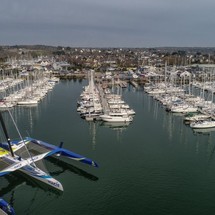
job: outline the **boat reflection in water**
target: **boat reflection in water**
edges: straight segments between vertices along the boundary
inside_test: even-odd
[[[12,175],[7,175],[3,178],[0,178],[0,182],[2,185],[0,191],[1,194],[0,201],[2,201],[1,197],[6,197],[7,202],[13,207],[13,206],[17,207],[16,199],[18,198],[16,195],[16,190],[18,190],[18,188],[22,189],[22,187],[27,185],[28,186],[32,188],[30,192],[34,193],[33,198],[28,200],[30,201],[25,201],[25,211],[28,211],[28,214],[34,213],[38,213],[37,212],[36,210],[40,210],[39,208],[35,209],[35,204],[39,204],[37,199],[35,202],[35,196],[42,190],[47,198],[41,198],[41,201],[47,205],[51,203],[50,198],[55,199],[62,195],[63,193],[58,190],[51,187],[47,186],[43,183],[37,180],[31,180],[33,179],[26,176],[26,175],[20,172],[14,172],[14,174]],[[84,170],[69,163],[59,159],[55,157],[49,157],[45,160],[50,163],[54,164],[56,170],[49,173],[53,176],[57,176],[68,170],[73,173],[83,177],[91,181],[97,181],[100,179],[97,177],[89,173]],[[12,215],[16,213],[14,212],[12,213],[7,213]],[[24,180],[22,176],[21,178],[20,175],[24,176],[25,178]],[[0,214],[3,214],[1,213],[1,208],[0,210]]]
[[[99,178],[85,171],[78,167],[74,166],[74,165],[64,161],[65,160],[61,160],[54,157],[48,157],[47,160],[48,161],[53,164],[54,164],[56,168],[57,167],[61,168],[55,171],[49,173],[53,176],[59,175],[64,172],[67,171],[69,171],[85,178],[92,181],[97,181]]]
[[[132,122],[101,122],[100,126],[102,126],[110,128],[114,130],[123,130],[127,128],[131,123]]]
[[[25,199],[25,208],[24,210],[29,212],[26,214],[30,214],[36,211],[35,207],[35,203],[38,204],[38,201],[35,202],[35,197],[40,190],[43,190],[45,195],[47,198],[41,198],[43,202],[41,203],[43,204],[47,204],[50,202],[49,198],[52,197],[53,199],[58,198],[63,193],[51,187],[45,186],[44,183],[40,182],[37,180],[32,180],[24,174],[20,172],[16,172],[12,175],[7,175],[3,178],[0,179],[1,184],[4,184],[2,185],[0,190],[1,196],[2,197],[7,200],[7,208],[3,208],[1,204],[0,209],[0,214],[16,215],[14,210],[15,210],[20,207],[19,202],[20,201],[16,201],[19,197],[19,190],[24,188],[22,187],[25,186],[30,187],[32,195],[32,198],[29,198]],[[23,179],[24,178],[19,176],[22,174],[26,177],[27,180]],[[3,213],[1,209],[6,212],[7,213]],[[1,203],[2,203],[2,198],[0,198]]]
[[[210,134],[211,132],[215,132],[215,127],[211,128],[207,128],[197,129],[193,128],[194,135],[195,134]]]

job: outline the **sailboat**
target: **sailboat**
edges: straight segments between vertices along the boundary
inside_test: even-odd
[[[209,117],[211,116],[204,114],[200,114],[202,113],[197,114],[189,113],[189,114],[185,116],[184,121],[187,125],[188,124],[194,122],[203,120],[211,118]]]
[[[66,149],[62,148],[62,142],[59,147],[30,137],[22,138],[13,118],[12,119],[15,125],[20,136],[20,140],[10,140],[1,112],[0,113],[0,122],[5,135],[7,142],[0,143],[0,176],[6,175],[15,171],[20,171],[25,174],[50,186],[58,190],[63,191],[63,187],[61,183],[55,179],[45,171],[45,167],[42,161],[44,158],[55,155],[59,156],[63,156],[83,163],[91,165],[95,167],[98,167],[97,163],[81,155],[75,153]],[[9,110],[8,111],[11,117],[12,116]]]
[[[36,166],[36,162],[39,161],[49,155],[48,154],[47,152],[39,155],[35,156],[32,157],[25,146],[25,142],[23,142],[17,147],[13,147],[13,144],[10,139],[3,119],[2,114],[0,111],[0,120],[7,142],[1,144],[0,153],[1,162],[0,169],[0,176],[2,176],[18,170],[38,180],[50,185],[55,188],[60,190],[63,191],[63,187],[61,183],[42,170]],[[18,149],[20,149],[22,148],[28,153],[28,157],[26,156],[24,157],[19,154],[15,153]]]
[[[131,122],[133,119],[133,117],[128,115],[127,113],[119,112],[110,112],[106,114],[100,115],[100,119],[105,122],[125,122],[123,123]]]
[[[198,122],[192,122],[190,125],[191,128],[198,129],[199,129],[214,128],[215,126],[215,121],[210,119],[206,119],[208,120],[196,121]]]

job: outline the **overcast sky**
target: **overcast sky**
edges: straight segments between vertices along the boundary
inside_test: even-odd
[[[26,0],[0,0],[0,45],[7,45],[36,44],[60,46],[83,47],[139,47],[188,46],[215,47],[215,0],[122,0]]]

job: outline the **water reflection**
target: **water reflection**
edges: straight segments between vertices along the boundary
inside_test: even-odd
[[[185,146],[179,149],[188,150],[190,154],[194,153],[200,160],[203,156],[208,158],[210,163],[214,160],[215,146],[213,139],[215,134],[215,128],[203,129],[191,129],[190,126],[184,123],[184,114],[167,112],[165,110],[157,101],[147,94],[144,99],[145,105],[146,114],[150,115],[151,119],[155,123],[160,123],[163,131],[167,136],[170,143],[179,143]],[[206,157],[205,155],[206,152]]]
[[[7,175],[4,177],[2,177],[0,181],[1,183],[0,196],[2,196],[6,195],[21,186],[26,185],[26,181],[21,177],[16,176],[15,174],[10,174],[12,175]]]
[[[8,175],[6,176],[1,178],[0,182],[1,182],[0,196],[3,197],[14,209],[15,199],[15,191],[17,188],[22,186],[26,184],[27,183],[23,180],[19,178],[14,176],[15,175],[10,175],[9,177]]]
[[[23,200],[26,202],[23,202],[25,206],[24,208],[25,212],[21,214],[32,214],[36,209],[38,205],[39,200],[41,199],[43,204],[51,203],[50,196],[54,198],[58,198],[63,193],[59,191],[42,183],[37,180],[32,180],[32,178],[26,176],[26,175],[19,172],[14,173],[1,178],[0,182],[1,182],[0,196],[4,198],[14,209],[16,211],[20,206],[19,204],[20,200],[19,195],[20,197],[20,189],[23,190],[23,186],[27,186],[30,187],[30,199],[26,196]],[[42,196],[46,196],[48,198],[41,198],[43,199],[35,197],[41,192],[41,190],[46,193]],[[26,187],[25,190],[27,190]],[[35,206],[36,203],[36,208]]]
[[[157,121],[158,115],[158,110],[159,106],[158,108],[159,103],[157,102],[154,103],[154,108],[153,115],[154,119],[156,119]]]
[[[208,159],[209,163],[213,160],[215,151],[215,144],[213,142],[212,140],[208,145],[209,161]]]
[[[103,127],[113,130],[115,133],[116,131],[117,141],[121,141],[123,136],[123,132],[125,132],[126,131],[128,127],[132,122],[100,122],[100,126]]]
[[[49,207],[49,204],[52,204],[53,199],[57,198],[63,194],[63,193],[37,180],[31,178],[20,172],[14,172],[13,174],[7,175],[4,177],[0,178],[1,187],[0,192],[0,196],[4,198],[16,211],[20,205],[15,201],[19,198],[20,192],[19,188],[21,188],[24,186],[30,186],[30,197],[25,197],[25,205],[23,214],[38,214],[41,209],[43,204],[45,207]],[[57,176],[67,171],[69,171],[85,178],[92,181],[97,181],[99,178],[73,165],[53,157],[48,157],[47,161],[55,165],[55,171],[49,173],[53,176]],[[46,192],[42,195],[43,197],[41,199],[41,191]],[[56,169],[60,167],[60,171]]]
[[[96,135],[97,123],[94,121],[90,121],[88,122],[89,124],[89,129],[90,133],[92,140],[91,138],[92,144],[92,149],[95,150],[96,144]]]
[[[54,157],[49,157],[46,159],[57,167],[60,167],[60,170],[56,170],[52,172],[49,173],[53,176],[57,176],[69,170],[69,171],[85,178],[89,180],[96,181],[98,180],[98,177],[95,176],[75,166],[69,163],[62,160],[60,160]]]
[[[34,129],[35,122],[39,119],[40,112],[39,107],[39,105],[35,106],[18,106],[11,109],[10,108],[10,112],[14,119],[17,125],[22,125],[24,129],[21,130],[24,130],[27,134],[24,135],[28,135],[28,133],[32,133]],[[13,128],[14,126],[10,115],[8,111],[4,111],[3,114],[4,119],[7,127]]]
[[[130,122],[101,122],[100,125],[101,126],[113,129],[114,130],[123,130],[127,129],[127,127],[132,123]]]
[[[202,129],[193,129],[193,133],[196,135],[197,134],[207,135],[211,135],[212,132],[215,132],[215,128],[206,128]]]

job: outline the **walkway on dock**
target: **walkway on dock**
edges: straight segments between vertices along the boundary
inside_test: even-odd
[[[98,88],[101,101],[101,103],[103,111],[105,114],[110,112],[109,104],[108,103],[106,97],[105,99],[105,94],[103,89],[99,83]]]

